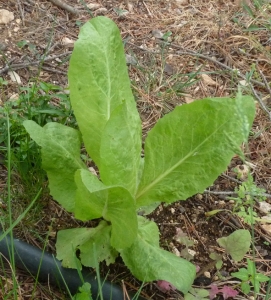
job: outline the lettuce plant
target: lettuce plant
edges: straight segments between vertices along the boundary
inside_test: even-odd
[[[24,125],[29,134],[41,147],[43,166],[48,175],[51,195],[68,211],[74,214],[76,219],[84,221],[100,219],[99,225],[95,228],[76,228],[58,231],[57,240],[57,258],[62,260],[63,266],[77,268],[79,260],[83,266],[95,267],[97,261],[105,260],[107,264],[113,263],[119,254],[134,276],[143,281],[166,280],[182,292],[187,293],[195,277],[195,265],[159,247],[159,231],[157,225],[145,217],[138,215],[138,211],[143,208],[147,210],[161,202],[170,203],[181,200],[185,200],[196,193],[200,193],[216,179],[219,174],[225,170],[232,157],[238,150],[241,143],[247,139],[254,116],[254,103],[251,97],[238,94],[236,98],[210,98],[179,106],[159,120],[149,132],[144,145],[144,158],[141,157],[142,147],[141,121],[131,89],[120,32],[114,22],[104,17],[97,17],[88,22],[82,27],[71,57],[69,71],[70,99],[81,132],[54,122],[41,127],[32,121],[25,121]],[[80,152],[82,139],[86,150],[99,170],[99,177],[90,172],[80,158]]]

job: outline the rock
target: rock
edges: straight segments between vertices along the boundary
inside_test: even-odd
[[[13,20],[14,20],[14,16],[13,12],[11,12],[5,9],[0,9],[0,24],[7,24]]]
[[[7,50],[7,45],[4,43],[0,41],[0,52],[3,51]]]

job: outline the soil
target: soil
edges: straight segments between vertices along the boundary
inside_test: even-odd
[[[15,70],[20,78],[22,86],[26,86],[38,76],[40,80],[67,87],[67,70],[69,58],[79,31],[79,27],[93,16],[104,15],[114,20],[120,28],[125,45],[126,54],[136,58],[140,63],[141,69],[132,63],[128,64],[129,72],[136,101],[142,118],[144,136],[158,119],[178,105],[209,96],[214,97],[228,96],[235,92],[237,85],[244,78],[233,74],[232,70],[237,68],[242,75],[250,71],[253,63],[257,66],[258,76],[253,83],[255,91],[264,102],[264,107],[268,109],[271,99],[271,93],[264,81],[271,82],[271,50],[270,30],[259,30],[254,32],[244,31],[252,22],[251,18],[244,10],[241,1],[219,1],[199,0],[183,1],[179,0],[157,1],[96,1],[65,1],[79,13],[74,15],[50,1],[40,0],[0,0],[0,9],[6,9],[14,13],[14,19],[6,24],[0,24],[0,75],[9,82],[0,95],[2,104],[19,93],[19,83],[12,81],[7,72],[11,69]],[[162,204],[148,217],[159,225],[160,233],[160,246],[178,255],[182,254],[199,268],[194,286],[210,288],[211,283],[234,286],[236,282],[229,274],[246,265],[245,260],[239,263],[234,262],[217,243],[217,239],[228,235],[237,229],[252,229],[243,220],[230,212],[233,208],[233,202],[229,200],[227,192],[233,192],[239,185],[234,168],[239,166],[244,169],[242,160],[236,155],[228,168],[204,194],[198,194],[189,199],[169,205]],[[270,118],[257,101],[257,116],[254,122],[248,148],[244,147],[246,160],[249,164],[256,185],[265,189],[267,194],[271,194],[271,143]],[[42,238],[50,231],[50,238],[45,250],[55,253],[55,239],[57,231],[63,228],[92,225],[77,221],[48,196],[39,203],[42,207],[40,220],[29,227],[26,219],[16,230],[16,235],[32,244],[42,247],[39,237],[30,233],[37,231]],[[255,226],[255,245],[257,268],[267,276],[271,275],[271,233],[258,222]],[[137,291],[142,284],[129,273],[119,258],[116,263],[108,267],[101,263],[101,274],[118,283],[123,280],[125,289]],[[182,294],[175,291],[162,292],[155,283],[145,283],[141,294],[149,299],[183,299]],[[21,270],[18,278],[20,299],[31,299],[34,280]],[[35,299],[65,299],[65,295],[56,288],[40,284],[36,291]],[[179,79],[174,79],[174,74],[183,74],[184,82],[195,69],[209,74],[208,78],[197,75],[198,80],[194,85],[176,88]],[[213,251],[223,255],[223,264],[219,275],[215,267],[215,263],[209,256]],[[181,231],[193,244],[189,249],[177,242],[175,236]],[[1,171],[0,182],[2,191],[6,188],[6,166],[1,162]],[[157,36],[162,33],[171,33],[167,43]],[[246,296],[240,292],[236,299],[252,299],[252,295]],[[224,210],[210,217],[205,214],[216,209]],[[8,289],[9,283],[4,274],[0,274]],[[95,3],[96,8],[86,9],[86,4]],[[265,215],[256,207],[259,217]],[[253,259],[252,253],[247,253],[246,258]],[[266,293],[266,286],[262,285],[262,294]],[[164,79],[155,82],[152,77]],[[247,1],[247,5],[253,8],[251,1]],[[267,4],[265,12],[271,13]],[[270,197],[265,201],[271,204]],[[221,295],[214,299],[222,299]],[[162,49],[165,54],[161,57]],[[259,23],[262,15],[258,19]]]

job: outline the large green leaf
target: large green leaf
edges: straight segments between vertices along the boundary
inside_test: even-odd
[[[129,248],[120,251],[121,257],[134,276],[141,280],[146,282],[156,280],[164,280],[169,282],[178,289],[184,293],[187,293],[191,286],[195,277],[196,269],[194,265],[187,261],[169,252],[159,248],[159,232],[156,224],[142,217],[139,217],[139,222],[138,236],[133,245]]]
[[[74,179],[74,174],[77,169],[86,168],[80,157],[80,152],[81,142],[80,133],[76,130],[54,122],[48,123],[42,128],[33,121],[24,121],[23,124],[30,136],[38,145],[42,147],[41,151],[42,155],[42,164],[48,175],[50,192],[54,199],[58,201],[67,211],[72,212],[74,211],[76,186]]]
[[[62,230],[58,232],[57,239],[56,247],[57,253],[57,258],[62,261],[62,266],[70,268],[76,268],[81,265],[77,258],[76,252],[79,248],[80,251],[80,256],[82,264],[89,267],[95,267],[97,262],[105,260],[108,265],[114,262],[118,254],[118,252],[111,247],[110,243],[110,239],[111,225],[108,225],[106,221],[101,221],[96,228],[78,228]]]
[[[141,146],[141,122],[135,106],[133,111],[128,110],[126,103],[123,103],[115,109],[105,127],[102,136],[100,152],[101,161],[100,162],[100,175],[103,182],[107,185],[121,185],[130,191],[133,196],[135,195],[140,164]]]
[[[80,30],[79,38],[76,42],[72,53],[68,75],[70,87],[70,94],[72,106],[81,131],[86,148],[91,157],[99,168],[101,163],[100,156],[100,148],[102,136],[105,126],[110,117],[112,112],[121,104],[125,101],[129,113],[134,119],[137,112],[135,108],[135,102],[131,90],[130,85],[122,41],[119,30],[115,23],[110,19],[103,17],[97,17],[86,23]]]
[[[76,197],[75,217],[85,221],[91,219],[101,217],[112,223],[111,244],[114,248],[125,248],[130,246],[134,241],[137,235],[137,220],[135,200],[131,195],[128,190],[120,186],[109,187],[100,182],[94,175],[87,171],[83,170],[79,170],[76,174],[76,182],[78,186]]]
[[[102,182],[93,174],[87,170],[81,170],[76,170],[75,176],[75,180],[77,187],[76,196],[75,213],[75,217],[80,220],[85,221],[91,220],[93,219],[102,217],[104,207],[106,202],[107,192],[106,188]]]
[[[136,197],[137,201],[137,207],[147,205],[153,202],[162,201],[169,203],[178,200],[184,200],[196,193],[201,192],[208,186],[212,184],[219,174],[224,171],[241,143],[247,139],[250,128],[252,124],[255,112],[255,107],[253,99],[248,96],[239,96],[235,99],[225,98],[220,98],[206,99],[177,107],[172,112],[160,119],[154,127],[149,133],[145,143],[145,159],[144,170]]]

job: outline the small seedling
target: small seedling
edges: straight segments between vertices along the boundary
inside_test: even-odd
[[[91,293],[91,285],[87,282],[85,283],[84,283],[82,287],[79,288],[79,292],[73,297],[73,300],[93,300]]]
[[[77,126],[71,108],[68,95],[64,92],[62,87],[40,81],[36,83],[31,84],[27,87],[21,87],[19,95],[16,98],[5,101],[4,106],[0,106],[0,142],[3,146],[2,151],[4,156],[6,160],[6,150],[8,141],[7,132],[7,125],[5,116],[9,115],[10,125],[11,155],[13,166],[17,171],[23,181],[31,183],[33,179],[29,172],[35,171],[36,175],[39,173],[43,174],[40,163],[39,147],[31,140],[22,124],[26,120],[33,120],[43,127],[46,123],[55,121],[75,127]],[[53,104],[52,101],[57,99],[57,105]]]
[[[1,77],[0,78],[0,87],[8,84],[8,82]]]
[[[255,224],[256,221],[259,220],[257,213],[253,210],[254,205],[258,202],[265,201],[266,199],[267,198],[261,195],[266,192],[265,191],[265,190],[256,186],[250,173],[248,173],[248,177],[246,181],[245,181],[238,187],[235,190],[238,196],[236,197],[230,197],[228,198],[235,201],[235,202],[233,210],[233,213],[237,214],[239,217],[243,219],[245,223],[251,225]]]
[[[261,273],[256,272],[256,268],[254,262],[248,259],[247,260],[247,268],[240,268],[237,272],[231,273],[231,276],[235,277],[241,280],[241,289],[244,294],[248,294],[249,293],[251,289],[251,284],[254,288],[255,293],[259,293],[260,289],[260,283],[262,282],[266,282],[270,280],[270,278]]]

